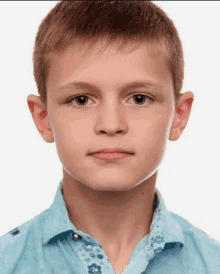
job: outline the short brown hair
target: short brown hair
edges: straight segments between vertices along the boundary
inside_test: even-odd
[[[33,54],[34,76],[37,86],[38,92],[43,103],[47,106],[47,93],[46,86],[50,63],[52,56],[65,50],[70,44],[79,45],[77,49],[84,50],[88,54],[99,41],[107,41],[106,46],[118,43],[117,50],[123,50],[125,46],[133,45],[132,50],[137,48],[145,42],[150,43],[157,49],[157,45],[166,50],[167,63],[172,76],[175,99],[175,103],[179,96],[182,88],[184,76],[184,60],[182,46],[177,30],[172,20],[166,14],[163,10],[150,1],[125,1],[121,0],[109,1],[86,0],[82,1],[61,1],[50,11],[40,24],[36,37]]]

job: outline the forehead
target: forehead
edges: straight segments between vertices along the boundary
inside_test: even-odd
[[[102,79],[104,84],[104,79],[108,80],[108,77],[121,79],[122,82],[126,81],[126,74],[129,81],[134,80],[134,81],[144,73],[150,79],[145,79],[151,81],[150,77],[155,77],[155,81],[159,80],[169,82],[171,77],[168,65],[168,52],[165,43],[149,42],[128,42],[127,44],[122,41],[116,41],[111,43],[104,40],[105,41],[87,41],[87,43],[81,41],[70,44],[63,50],[51,55],[50,60],[48,80],[49,86],[59,86],[67,82],[71,79],[74,79],[77,74],[81,77]]]

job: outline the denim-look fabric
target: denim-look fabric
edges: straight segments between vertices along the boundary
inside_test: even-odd
[[[0,237],[0,274],[62,274],[115,274],[114,270],[100,244],[89,235],[81,231],[77,230],[70,220],[62,193],[62,186],[63,180],[61,180],[51,207],[30,220],[14,229],[8,233]],[[153,216],[153,220],[150,229],[150,234],[146,235],[137,245],[134,249],[124,274],[214,274],[220,274],[220,243],[211,238],[201,230],[195,227],[183,218],[167,210],[166,206],[160,192],[156,187],[157,207]]]

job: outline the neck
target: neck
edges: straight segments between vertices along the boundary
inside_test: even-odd
[[[113,254],[115,258],[124,250],[132,249],[140,240],[150,232],[150,227],[157,202],[155,198],[155,186],[157,173],[147,180],[129,191],[106,192],[102,191],[95,191],[75,180],[64,172],[63,187],[63,194],[70,219],[77,229],[87,233],[103,246],[105,246],[108,253]]]

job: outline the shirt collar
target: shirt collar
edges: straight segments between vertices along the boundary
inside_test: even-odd
[[[75,231],[77,230],[70,220],[69,217],[65,202],[62,194],[62,190],[63,178],[60,182],[58,187],[56,193],[54,200],[50,208],[49,208],[47,217],[45,218],[45,222],[43,232],[43,245],[47,244],[52,238],[64,232],[69,231]]]
[[[160,191],[156,188],[156,194],[158,202],[158,205],[154,213],[154,214],[150,229],[151,232],[155,232],[159,220],[161,221],[162,233],[166,244],[167,243],[177,243],[181,245],[179,246],[185,245],[184,235],[183,234],[183,230],[179,222],[172,216],[172,212],[169,212],[167,208],[164,200]]]
[[[54,200],[50,208],[48,209],[43,231],[43,245],[47,244],[53,238],[64,232],[70,231],[77,234],[82,235],[88,235],[80,231],[78,231],[75,226],[70,220],[64,199],[62,194],[62,190],[63,178],[59,183]],[[185,245],[183,233],[182,229],[180,225],[174,217],[172,217],[170,212],[168,211],[163,198],[159,190],[156,188],[157,207],[154,213],[152,222],[150,228],[150,234],[158,234],[162,232],[166,243],[181,243]],[[158,224],[158,220],[160,220],[161,224],[158,228],[164,231],[157,231]]]

